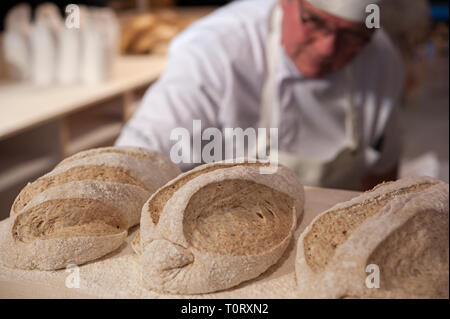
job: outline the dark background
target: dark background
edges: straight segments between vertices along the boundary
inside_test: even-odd
[[[46,2],[52,2],[56,4],[60,9],[62,15],[65,8],[68,4],[82,4],[92,6],[106,6],[112,1],[104,0],[54,0],[56,1],[48,0],[26,0],[24,1],[0,0],[0,31],[4,30],[3,29],[3,24],[4,18],[8,10],[14,6],[20,3],[29,3],[32,8],[32,16],[34,13],[34,9],[39,5]],[[227,3],[231,2],[231,0],[174,0],[174,4],[181,6],[216,6],[223,5]],[[116,2],[120,2],[120,0]]]
[[[66,6],[71,3],[82,4],[93,6],[105,6],[112,2],[119,2],[122,0],[114,0],[110,1],[106,0],[58,0],[53,1],[49,0],[23,0],[25,1],[0,0],[0,31],[4,30],[3,29],[3,21],[7,11],[15,5],[21,3],[26,2],[30,4],[33,10],[32,14],[34,14],[34,9],[40,4],[47,2],[52,2],[58,5],[60,9],[62,14],[63,14]],[[181,6],[216,6],[223,5],[232,1],[233,0],[174,0],[174,4]],[[429,0],[431,5],[449,5],[449,0]],[[411,0],[411,4],[412,6],[415,0]],[[447,18],[448,20],[448,13]]]
[[[35,8],[41,4],[47,2],[52,2],[56,4],[60,8],[61,14],[63,14],[66,6],[71,3],[82,4],[93,6],[106,6],[109,2],[106,0],[71,0],[73,1],[68,0],[64,1],[58,0],[54,1],[48,0],[32,0],[20,1],[4,0],[0,0],[0,31],[4,30],[4,19],[8,10],[18,4],[23,3],[29,3],[32,9],[32,16],[33,18]]]

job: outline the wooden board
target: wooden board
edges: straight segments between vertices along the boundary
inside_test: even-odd
[[[305,187],[306,196],[305,211],[303,219],[296,232],[295,237],[279,262],[257,278],[230,289],[216,293],[190,296],[160,294],[153,291],[146,290],[140,286],[140,269],[139,260],[132,250],[129,243],[133,239],[138,227],[132,230],[125,244],[117,251],[99,260],[79,267],[80,281],[80,288],[66,288],[65,283],[70,273],[63,270],[49,272],[41,271],[28,271],[8,269],[0,266],[0,298],[96,298],[100,297],[115,298],[250,298],[296,298],[294,267],[295,255],[298,237],[315,216],[337,203],[351,199],[360,193],[356,192],[310,187]],[[4,231],[1,226],[5,224],[4,220],[0,225],[0,231]]]
[[[42,87],[29,83],[22,83],[4,82],[0,83],[0,140],[23,131],[27,129],[80,110],[91,105],[140,87],[147,86],[156,80],[164,70],[166,58],[162,57],[145,55],[143,56],[122,56],[117,59],[111,79],[103,83],[94,85],[57,85],[46,87]]]

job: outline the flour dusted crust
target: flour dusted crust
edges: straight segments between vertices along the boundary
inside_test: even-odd
[[[449,197],[449,184],[427,177],[408,177],[395,182],[381,184],[372,190],[347,202],[339,204],[317,216],[301,235],[298,241],[296,261],[296,277],[300,296],[304,298],[448,298],[449,280]],[[367,277],[375,274],[374,265],[379,269],[379,288],[367,288],[375,283],[373,277]]]
[[[221,162],[201,166],[174,179],[161,188],[147,201],[142,210],[140,234],[132,243],[136,252],[141,253],[142,277],[144,286],[150,289],[172,293],[189,294],[207,293],[232,287],[244,281],[257,277],[278,261],[289,243],[298,222],[302,217],[304,201],[304,190],[298,179],[292,171],[279,165],[276,174],[261,174],[260,169],[263,164],[257,163],[234,164],[230,162]]]
[[[104,147],[81,152],[65,159],[60,163],[50,172],[24,188],[17,197],[11,208],[11,215],[15,214],[22,209],[31,198],[49,187],[53,187],[70,181],[83,180],[97,180],[130,184],[141,187],[151,195],[155,191],[162,185],[179,174],[181,170],[165,156],[158,152],[142,148],[132,147]]]
[[[13,204],[8,222],[8,232],[4,233],[0,239],[0,261],[5,265],[13,268],[50,270],[62,268],[70,264],[81,264],[98,258],[120,247],[126,238],[129,228],[139,223],[142,206],[155,190],[180,173],[179,169],[167,157],[154,151],[131,147],[106,147],[82,152],[66,159],[56,166],[54,170],[24,187]]]

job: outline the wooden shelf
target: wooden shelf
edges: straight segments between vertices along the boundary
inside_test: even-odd
[[[53,122],[29,131],[29,132],[20,134],[5,140],[0,141],[0,181],[0,218],[5,218],[9,213],[10,208],[15,198],[22,188],[28,183],[43,175],[52,169],[62,158],[59,143],[57,139],[59,134],[60,126],[58,122]]]
[[[166,58],[162,56],[148,55],[135,55],[131,56],[119,56],[115,62],[111,79],[97,85],[70,85],[38,86],[31,83],[20,83],[8,81],[2,76],[3,70],[0,55],[0,204],[0,220],[8,216],[12,202],[20,190],[27,182],[32,181],[50,170],[65,157],[86,149],[111,145],[119,135],[124,124],[134,112],[140,99],[149,86],[158,79],[164,70]],[[202,16],[210,11],[210,7],[199,10],[180,10],[180,14],[185,14],[193,18]]]
[[[86,149],[104,146],[109,146],[113,145],[114,141],[119,135],[123,125],[120,121],[117,123],[112,123],[104,125],[99,128],[95,130],[82,135],[72,141],[69,142],[65,151],[65,156],[70,156],[81,151]]]
[[[118,59],[111,79],[98,85],[82,85],[41,87],[28,83],[18,83],[4,82],[0,83],[0,126],[0,140],[4,139],[42,124],[65,117],[93,105],[101,103],[114,97],[118,97],[143,87],[147,87],[156,80],[163,71],[165,66],[165,58],[156,56],[122,56]]]
[[[58,137],[59,129],[59,123],[55,122],[32,130],[26,134],[20,134],[12,138],[0,142],[0,154],[3,154],[0,158],[0,192],[4,191],[11,186],[29,181],[31,177],[42,175],[61,159],[61,154],[58,141],[53,138]]]
[[[7,217],[13,200],[24,186],[50,170],[65,157],[86,149],[103,146],[112,145],[119,134],[126,120],[133,112],[136,101],[143,93],[161,74],[165,65],[165,59],[161,57],[147,56],[123,56],[118,59],[111,79],[101,84],[89,86],[83,85],[41,87],[28,83],[0,82],[0,219]]]
[[[63,156],[66,157],[86,149],[104,146],[108,146],[113,145],[114,141],[119,135],[124,123],[124,109],[121,98],[115,98],[108,101],[76,113],[66,117],[63,122],[65,137],[63,141]]]
[[[19,155],[15,155],[0,159],[0,167],[7,167],[7,169],[0,172],[0,192],[6,191],[13,186],[19,184],[25,184],[30,181],[30,176],[38,176],[42,175],[46,172],[50,171],[57,162],[55,162],[55,158],[50,153],[49,155],[32,158],[31,159],[29,154],[23,154]]]

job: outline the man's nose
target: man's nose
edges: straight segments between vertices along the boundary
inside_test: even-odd
[[[333,56],[336,51],[337,45],[337,38],[336,34],[332,33],[328,33],[330,34],[322,35],[321,38],[316,40],[316,52],[318,55],[326,57]]]

